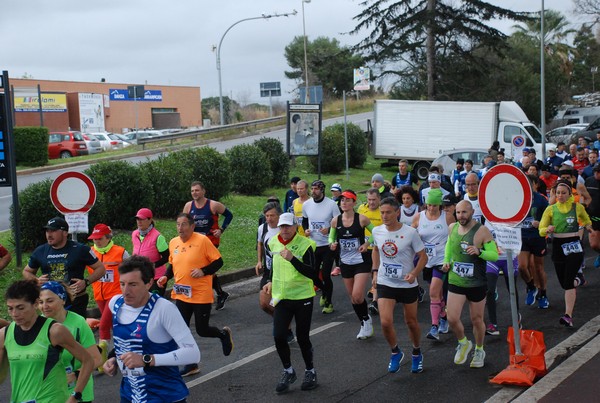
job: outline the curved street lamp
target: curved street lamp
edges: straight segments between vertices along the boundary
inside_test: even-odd
[[[220,56],[221,46],[224,39],[226,35],[233,27],[242,22],[247,21],[261,19],[271,19],[269,18],[288,16],[297,14],[296,10],[292,11],[294,12],[280,14],[276,13],[272,14],[262,14],[261,16],[257,17],[244,18],[234,23],[225,31],[220,40],[217,49],[217,68],[218,72],[219,92],[219,99],[220,121],[221,126],[224,125],[223,101],[222,92],[221,65]]]

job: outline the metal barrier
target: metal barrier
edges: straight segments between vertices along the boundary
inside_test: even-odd
[[[153,143],[169,141],[172,146],[175,140],[183,139],[193,137],[197,140],[199,136],[209,133],[213,133],[232,129],[254,127],[263,124],[281,121],[284,123],[287,116],[283,115],[281,116],[268,118],[232,124],[204,129],[197,130],[154,137],[150,137],[137,140],[137,145],[142,145],[142,149],[145,150],[145,145]]]

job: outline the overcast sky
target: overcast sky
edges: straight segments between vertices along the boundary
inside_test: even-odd
[[[283,72],[288,68],[284,55],[284,48],[294,37],[302,35],[302,0],[173,0],[106,0],[94,2],[85,0],[3,0],[0,15],[0,34],[2,39],[0,70],[8,70],[10,77],[18,78],[26,74],[38,79],[76,81],[99,81],[103,78],[113,83],[200,86],[202,97],[218,96],[218,76],[216,68],[216,53],[212,50],[230,25],[241,19],[268,14],[298,11],[296,16],[245,21],[232,28],[223,40],[221,55],[223,93],[243,102],[252,101],[269,102],[259,97],[259,82],[281,81],[283,94],[282,100],[288,100],[297,83],[286,79]],[[360,38],[346,34],[356,26],[354,18],[362,9],[359,0],[313,0],[305,5],[306,33],[310,40],[320,36],[335,37],[343,44],[354,45]],[[521,11],[540,11],[542,0],[487,0],[494,5]],[[563,11],[571,22],[578,22],[571,12],[572,0],[545,0],[545,8]],[[498,27],[509,33],[512,23],[498,23]]]

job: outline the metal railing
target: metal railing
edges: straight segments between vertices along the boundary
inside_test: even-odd
[[[149,137],[137,140],[137,145],[142,145],[142,149],[145,150],[145,145],[148,144],[169,141],[172,146],[175,140],[184,139],[194,137],[195,140],[198,140],[198,137],[209,133],[215,133],[232,129],[257,127],[258,125],[277,122],[285,123],[286,115],[280,116],[232,124],[185,132],[183,133],[177,133],[154,137]]]

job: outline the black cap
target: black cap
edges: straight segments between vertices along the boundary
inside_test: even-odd
[[[68,223],[62,218],[60,217],[55,217],[51,219],[50,219],[44,227],[45,229],[58,230],[68,231],[69,229]]]
[[[465,161],[464,162],[464,158],[458,158],[456,162],[457,164],[461,164],[464,165]]]
[[[455,204],[453,199],[452,195],[448,194],[446,195],[444,195],[442,201],[443,205],[447,206]]]
[[[300,177],[296,176],[295,176],[290,179],[290,183],[296,183],[300,181],[301,179]]]
[[[542,164],[541,171],[550,171],[550,166],[546,164],[544,164],[543,166]]]

